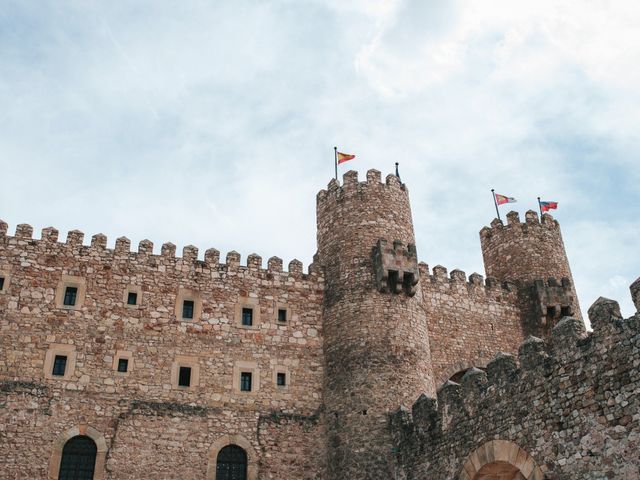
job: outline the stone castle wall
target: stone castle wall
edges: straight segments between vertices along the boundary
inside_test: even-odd
[[[448,382],[438,390],[437,399],[423,396],[412,406],[412,411],[402,410],[392,416],[391,424],[403,473],[399,478],[476,480],[480,478],[503,478],[494,475],[504,472],[510,478],[539,480],[634,479],[640,478],[640,337],[640,313],[626,320],[622,318],[617,302],[600,298],[588,312],[594,332],[586,334],[582,321],[567,317],[557,324],[547,342],[531,336],[520,346],[518,357],[499,353],[484,372],[476,369],[467,372],[460,384]]]
[[[318,454],[319,416],[322,399],[323,366],[321,309],[323,278],[314,265],[306,275],[298,261],[290,262],[289,271],[282,271],[282,262],[274,257],[264,269],[258,256],[252,255],[242,267],[238,253],[229,253],[226,264],[219,264],[217,250],[207,250],[204,261],[197,260],[197,249],[187,246],[179,259],[172,244],[163,245],[161,255],[153,255],[151,242],[142,241],[137,253],[130,252],[128,239],[118,239],[114,250],[106,248],[106,237],[94,236],[90,246],[83,245],[81,232],[70,232],[65,243],[57,242],[57,231],[45,228],[41,239],[33,239],[30,226],[19,225],[15,236],[6,236],[6,224],[0,224],[0,269],[6,285],[0,293],[0,379],[5,380],[0,410],[3,451],[16,453],[3,461],[3,471],[43,479],[51,454],[51,447],[62,433],[78,425],[90,425],[105,437],[109,451],[108,466],[111,478],[144,478],[152,471],[164,478],[204,477],[211,445],[222,435],[240,435],[259,454],[262,478],[279,478],[283,465],[270,436],[284,436],[290,444],[317,452],[302,463],[287,463],[291,477],[310,478],[318,472],[324,455]],[[50,376],[52,353],[65,352],[69,359],[65,378]],[[78,285],[78,305],[72,308],[61,306],[61,292],[67,284]],[[192,387],[177,387],[177,366],[192,366]],[[195,319],[188,321],[181,320],[180,300],[194,299]],[[254,392],[239,392],[239,372],[252,371]],[[241,327],[239,313],[243,305],[254,309],[254,327]],[[116,372],[117,358],[129,358],[129,373]],[[139,305],[130,307],[125,302],[129,291],[137,292]],[[276,373],[286,373],[287,386],[276,386]],[[287,310],[286,322],[277,321],[278,309]]]

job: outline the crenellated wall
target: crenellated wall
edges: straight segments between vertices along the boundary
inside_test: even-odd
[[[520,346],[518,356],[500,353],[487,365],[486,372],[474,368],[467,372],[460,384],[447,382],[438,390],[437,399],[423,396],[412,406],[412,411],[400,410],[390,418],[400,462],[404,470],[400,478],[477,480],[508,465],[510,478],[542,480],[640,479],[640,395],[640,313],[627,319],[622,319],[617,302],[601,298],[588,310],[594,332],[587,334],[582,321],[567,316],[554,327],[548,342],[531,336]]]

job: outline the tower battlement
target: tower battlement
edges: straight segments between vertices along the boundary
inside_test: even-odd
[[[365,195],[370,192],[380,193],[382,189],[387,189],[389,194],[407,193],[407,188],[399,179],[396,175],[391,174],[387,175],[384,183],[382,183],[380,171],[373,169],[369,169],[366,174],[366,181],[359,183],[358,176],[358,172],[353,170],[344,173],[342,185],[334,178],[329,183],[327,189],[319,191],[317,195],[317,201],[319,206],[326,203],[330,204],[334,202],[340,202],[345,196],[349,197],[355,194]]]

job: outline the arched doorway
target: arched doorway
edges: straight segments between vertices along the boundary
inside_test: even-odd
[[[68,440],[63,447],[58,480],[93,480],[97,454],[97,445],[90,437],[83,435],[78,435]]]
[[[482,467],[476,474],[473,480],[524,480],[525,478],[521,473],[518,468],[506,462],[493,462]]]
[[[480,446],[466,459],[459,476],[459,480],[544,480],[544,475],[532,457],[515,443],[504,440],[492,440]]]
[[[247,454],[244,449],[236,445],[227,445],[219,451],[216,461],[216,480],[247,480]]]

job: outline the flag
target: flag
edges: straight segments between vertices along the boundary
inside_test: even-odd
[[[516,203],[516,199],[512,197],[508,197],[503,195],[497,194],[495,194],[495,199],[497,204],[500,205],[510,203]]]
[[[355,155],[342,153],[341,152],[337,152],[337,163],[340,164],[346,162],[355,158]]]
[[[559,202],[545,201],[540,201],[540,208],[542,213],[547,212],[552,209],[557,209],[558,203]]]

